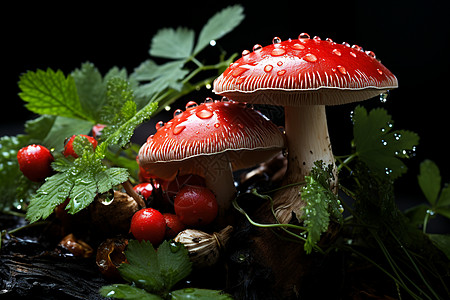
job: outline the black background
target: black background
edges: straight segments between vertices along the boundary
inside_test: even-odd
[[[91,61],[103,74],[113,66],[128,68],[130,72],[143,61],[149,58],[148,51],[152,36],[161,28],[183,26],[194,29],[198,33],[209,17],[230,4],[242,3],[246,17],[239,27],[217,42],[230,54],[252,48],[255,43],[263,45],[269,44],[276,35],[282,39],[295,38],[302,32],[351,44],[357,44],[376,53],[378,59],[398,77],[399,88],[391,92],[387,103],[383,104],[375,98],[362,103],[367,108],[382,106],[392,115],[395,122],[394,129],[407,129],[418,133],[421,139],[415,157],[407,162],[410,171],[396,183],[401,194],[422,197],[416,183],[419,163],[425,159],[431,159],[438,163],[445,183],[450,181],[449,137],[448,90],[450,76],[449,54],[450,25],[443,1],[385,1],[299,1],[267,0],[237,2],[229,1],[189,2],[185,1],[145,2],[132,1],[102,4],[74,2],[45,7],[41,5],[11,4],[11,8],[2,8],[2,23],[1,48],[3,60],[2,67],[2,96],[3,112],[1,120],[0,135],[15,135],[23,130],[23,122],[35,116],[24,108],[23,103],[17,95],[19,91],[17,84],[20,74],[29,70],[52,68],[61,70],[66,74],[81,66],[82,62]],[[350,150],[351,129],[350,112],[357,104],[350,104],[337,107],[329,107],[327,113],[333,149],[336,155],[348,154]],[[196,94],[179,100],[181,104],[190,100],[203,101],[204,91],[195,100]]]

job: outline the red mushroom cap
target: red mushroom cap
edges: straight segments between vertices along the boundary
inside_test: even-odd
[[[224,95],[234,100],[255,103],[292,106],[313,104],[326,105],[333,105],[365,100],[385,92],[398,86],[397,79],[389,70],[376,59],[373,52],[364,50],[356,44],[350,47],[347,43],[339,44],[328,39],[324,41],[317,37],[312,39],[306,34],[301,34],[298,39],[282,41],[278,38],[274,38],[273,44],[263,47],[256,44],[252,52],[244,51],[242,57],[228,67],[214,82],[214,93]]]
[[[147,142],[142,146],[139,152],[139,163],[142,167],[163,178],[170,178],[175,175],[177,168],[183,167],[186,173],[196,173],[187,168],[195,169],[195,163],[190,165],[185,161],[194,157],[207,156],[227,152],[234,169],[249,167],[271,157],[280,151],[284,146],[284,135],[277,126],[257,111],[243,103],[231,101],[216,101],[197,105],[192,105],[184,111],[176,111],[174,118],[161,127],[157,126],[157,132],[148,138]]]

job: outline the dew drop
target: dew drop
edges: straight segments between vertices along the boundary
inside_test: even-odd
[[[341,74],[346,75],[347,73],[347,69],[346,71],[345,67],[338,65],[337,68],[338,70]]]
[[[173,130],[173,134],[177,135],[181,133],[186,127],[187,126],[176,126]]]
[[[309,53],[307,54],[302,58],[305,60],[309,62],[316,62],[318,60],[316,56],[313,54]]]
[[[210,45],[211,46],[216,46],[217,42],[213,39],[212,40],[211,39],[209,43]]]
[[[180,109],[176,109],[173,114],[174,118],[175,117],[183,113],[184,112]]]
[[[276,48],[272,50],[271,55],[274,56],[280,56],[285,54],[287,52],[284,49],[280,48]]]
[[[281,39],[278,37],[274,37],[272,41],[273,44],[277,44],[281,43]]]
[[[259,51],[263,48],[262,47],[260,44],[256,44],[254,45],[252,50],[255,51]]]
[[[335,49],[331,52],[334,54],[338,56],[341,56],[342,55],[340,51],[337,49]]]
[[[197,112],[196,111],[196,116],[200,118],[201,119],[207,119],[212,117],[213,116],[213,112],[210,111],[205,109]]]
[[[220,127],[220,123],[215,123],[214,126],[216,128]]]
[[[197,103],[193,101],[189,101],[186,105],[185,108],[187,109],[197,107],[198,105]]]
[[[277,75],[280,76],[284,75],[286,72],[286,70],[281,70],[277,72]]]
[[[342,45],[349,47],[350,47],[350,44],[346,42],[343,42]]]
[[[155,126],[156,130],[158,130],[164,126],[164,122],[162,121],[160,121],[156,123]]]
[[[242,54],[243,57],[251,53],[250,52],[249,50],[244,50],[243,49]]]
[[[213,103],[213,99],[209,97],[207,97],[204,102],[205,103]]]
[[[334,41],[330,38],[326,38],[326,42],[327,41],[331,43],[334,43]]]
[[[388,144],[386,140],[382,139],[381,141],[382,145],[387,146],[387,144]]]
[[[294,44],[290,46],[290,47],[295,50],[301,50],[305,49],[305,46],[301,44],[297,43]]]
[[[241,75],[246,71],[248,70],[247,68],[237,67],[237,68],[233,70],[232,75],[233,77],[237,77]]]
[[[380,94],[379,98],[381,103],[386,103],[389,95],[389,92],[387,91],[385,92]]]
[[[350,52],[350,55],[356,58],[356,54],[354,52]]]
[[[362,47],[358,45],[354,45],[351,47],[357,51],[364,51]]]
[[[310,35],[306,33],[301,33],[298,37],[299,40],[303,42],[304,41],[308,39],[310,39]]]
[[[377,69],[378,72],[381,76],[383,73],[383,71],[379,69]]]
[[[229,102],[230,100],[225,96],[224,95],[221,99],[221,102]]]
[[[321,41],[321,38],[319,36],[315,36],[314,35],[313,40],[317,41]]]
[[[373,58],[376,58],[376,56],[374,52],[372,51],[365,51],[365,53],[369,56]]]
[[[270,72],[273,68],[273,66],[269,64],[265,66],[264,69],[265,72]]]

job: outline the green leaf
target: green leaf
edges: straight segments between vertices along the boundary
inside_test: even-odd
[[[435,246],[441,250],[447,257],[449,260],[450,258],[450,235],[440,234],[428,234],[428,236]]]
[[[304,247],[306,252],[309,254],[320,239],[322,233],[326,232],[328,228],[330,217],[328,210],[328,201],[327,194],[323,186],[311,176],[305,176],[306,185],[301,190],[302,199],[306,204],[303,210],[304,213],[301,219],[307,229],[307,238]]]
[[[194,43],[195,34],[193,30],[184,27],[180,27],[176,29],[170,28],[166,28],[160,29],[152,39],[150,51],[150,55],[157,57],[172,59],[185,59],[191,56]]]
[[[184,289],[176,290],[171,293],[172,300],[203,300],[229,300],[233,299],[230,295],[218,290],[201,289],[197,288],[186,288]]]
[[[447,185],[443,188],[442,188],[439,199],[437,203],[437,208],[445,207],[449,207],[450,205],[450,185]]]
[[[66,117],[82,119],[89,119],[82,107],[79,100],[75,83],[72,76],[65,77],[61,71],[55,72],[49,68],[47,71],[38,70],[35,72],[29,71],[20,77],[19,87],[22,91],[18,94],[26,103],[26,108],[35,113],[40,114],[56,115]]]
[[[373,171],[381,175],[388,175],[392,179],[396,179],[407,171],[406,165],[402,162],[401,158],[407,158],[409,154],[419,142],[419,138],[417,134],[413,132],[403,130],[391,131],[393,122],[391,118],[384,109],[380,108],[372,109],[369,114],[365,108],[359,106],[355,109],[353,118],[354,124],[353,130],[354,136],[354,141],[358,157]]]
[[[158,292],[164,290],[164,282],[159,269],[159,264],[156,252],[151,243],[147,241],[139,242],[135,240],[131,240],[128,245],[128,248],[125,253],[128,263],[121,264],[118,269],[122,277],[127,281],[134,284],[138,287],[143,288],[149,292]]]
[[[194,52],[196,54],[202,50],[209,44],[211,40],[215,40],[219,39],[237,27],[242,21],[246,17],[243,13],[244,8],[240,5],[233,5],[235,6],[230,6],[215,14],[205,25],[202,29],[199,36]]]
[[[83,139],[74,139],[74,146],[80,149],[82,156],[73,161],[62,159],[57,160],[54,165],[58,170],[64,171],[47,178],[45,182],[37,191],[31,200],[27,212],[26,218],[32,223],[41,219],[46,219],[53,212],[54,208],[69,198],[70,200],[66,207],[69,213],[73,214],[77,213],[88,206],[95,198],[98,193],[103,193],[128,179],[128,173],[126,169],[113,168],[107,169],[102,163],[102,146],[98,146],[94,153],[91,146],[83,148],[79,143],[82,143]]]
[[[0,189],[0,211],[10,206],[16,199],[16,191],[17,183],[22,174],[20,171],[17,159],[17,152],[21,147],[21,143],[17,137],[4,136],[0,138],[0,182],[1,180]]]
[[[441,177],[439,169],[433,161],[429,160],[424,160],[420,165],[420,172],[418,176],[418,182],[421,189],[429,203],[434,207],[435,204],[438,198],[439,193],[441,188]]]
[[[105,297],[112,298],[120,299],[147,300],[164,300],[160,296],[148,293],[148,292],[140,288],[132,286],[125,284],[115,284],[113,285],[105,286],[100,289],[100,294]]]
[[[129,244],[125,254],[129,263],[120,265],[119,271],[123,278],[129,282],[148,291],[160,294],[169,292],[173,285],[188,275],[191,271],[191,263],[188,256],[188,252],[182,244],[176,244],[165,241],[161,244],[156,252],[150,242],[144,241],[140,242],[133,240]]]
[[[136,95],[142,97],[149,99],[153,98],[157,94],[168,88],[172,88],[180,92],[182,86],[181,82],[190,71],[183,69],[183,67],[185,62],[180,60],[172,61],[158,66],[153,60],[147,60],[138,67],[135,70],[131,77],[136,80],[143,83],[136,89]]]
[[[175,284],[181,280],[189,275],[192,269],[192,265],[189,259],[187,249],[180,244],[171,243],[167,242],[163,242],[158,249],[157,256],[159,264],[161,275],[164,280],[166,288],[170,290]]]

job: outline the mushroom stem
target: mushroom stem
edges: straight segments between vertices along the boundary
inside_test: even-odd
[[[215,194],[218,205],[218,214],[217,218],[220,224],[226,216],[226,212],[230,206],[233,199],[236,195],[236,189],[235,187],[231,164],[227,153],[222,153],[211,156],[206,156],[197,158],[197,167],[201,168],[201,173],[199,175],[204,177],[206,186]]]
[[[298,183],[304,181],[305,176],[309,174],[316,161],[321,160],[327,165],[332,164],[336,174],[336,167],[329,137],[325,109],[325,105],[307,105],[295,107],[285,107],[285,126],[288,148],[288,165],[283,184],[287,184]],[[302,214],[302,209],[305,205],[301,198],[299,186],[282,188],[274,196],[274,207],[278,220],[282,223],[287,223],[291,220],[293,211],[299,218]]]

